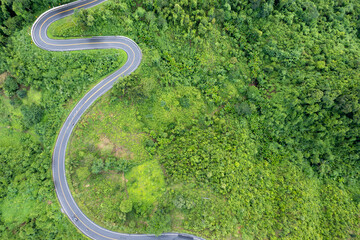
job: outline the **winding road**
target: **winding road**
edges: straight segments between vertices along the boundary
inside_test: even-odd
[[[140,64],[142,56],[141,50],[137,44],[129,38],[120,36],[97,37],[82,39],[74,39],[60,40],[50,39],[47,35],[47,29],[51,23],[74,13],[74,9],[85,8],[90,8],[107,0],[80,0],[51,9],[41,15],[34,23],[31,30],[31,35],[34,43],[41,48],[50,51],[68,51],[98,49],[107,49],[111,48],[124,50],[128,56],[127,61],[123,66],[112,74],[104,79],[89,91],[77,104],[71,112],[64,123],[59,133],[53,153],[53,165],[52,163],[53,178],[58,199],[61,205],[62,210],[76,227],[84,234],[92,239],[106,240],[113,239],[136,240],[142,239],[147,240],[203,240],[202,238],[187,234],[175,233],[164,233],[158,237],[154,235],[144,234],[128,234],[115,232],[102,228],[89,219],[79,208],[72,196],[66,179],[65,170],[65,158],[67,145],[71,134],[75,125],[79,120],[82,115],[98,98],[111,89],[118,78],[128,75],[135,71]]]

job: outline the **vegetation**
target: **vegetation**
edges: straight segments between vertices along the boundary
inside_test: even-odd
[[[360,107],[359,103],[360,5],[357,0],[335,1],[304,1],[296,0],[264,1],[260,0],[236,1],[144,1],[110,0],[92,9],[78,11],[72,16],[52,25],[48,32],[54,37],[62,38],[81,36],[122,35],[130,37],[140,45],[143,53],[142,63],[137,72],[120,80],[113,89],[95,104],[77,125],[68,150],[67,167],[68,180],[74,196],[80,207],[92,220],[109,229],[133,233],[189,232],[209,239],[360,239],[360,170],[359,155]],[[1,238],[55,238],[80,239],[79,235],[61,213],[55,195],[51,178],[51,153],[56,134],[71,108],[90,86],[123,63],[124,54],[112,50],[52,53],[41,50],[32,44],[28,31],[34,12],[44,11],[47,4],[34,1],[22,5],[24,9],[31,9],[29,18],[15,10],[18,3],[1,1],[3,11],[11,12],[0,17],[3,49],[0,53],[0,84],[2,91],[0,106],[0,180]],[[6,24],[17,19],[24,25],[10,28]]]
[[[78,239],[82,237],[62,213],[55,194],[51,171],[52,151],[56,138],[56,134],[75,102],[104,76],[115,70],[127,60],[124,52],[111,50],[98,50],[83,52],[48,52],[40,49],[30,42],[29,28],[35,19],[35,13],[21,19],[12,10],[11,4],[20,4],[20,1],[1,1],[0,26],[1,24],[0,37],[2,44],[0,54],[0,162],[0,239]],[[31,1],[27,13],[45,11],[49,6],[38,1]],[[2,25],[4,16],[16,18],[19,22],[13,31],[5,30],[6,25]],[[5,11],[11,13],[6,16]]]

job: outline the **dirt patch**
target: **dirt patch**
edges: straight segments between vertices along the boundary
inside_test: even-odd
[[[122,178],[125,184],[126,186],[126,184],[128,181],[129,180],[125,178],[124,171],[122,174]]]
[[[104,136],[100,138],[100,143],[97,145],[98,149],[106,151],[106,150],[110,151],[113,150],[114,146],[114,144],[105,136]]]
[[[125,184],[129,181],[125,178],[125,175],[123,171],[122,173],[122,177],[124,185],[125,192],[127,196],[127,200],[129,197],[129,195],[127,189],[127,184]]]
[[[122,146],[114,146],[113,151],[114,155],[119,158],[123,158],[128,160],[132,160],[134,158],[134,154],[126,148]]]
[[[101,138],[101,144],[106,145],[104,146],[111,144],[110,138],[109,140],[106,136],[105,136]]]
[[[47,203],[49,205],[53,204],[52,203],[52,201],[48,200]]]
[[[130,150],[123,146],[119,146],[112,143],[110,139],[105,136],[100,137],[100,141],[97,146],[98,149],[104,151],[110,151],[118,158],[127,159],[125,160],[130,160],[134,159],[134,153],[130,151]]]
[[[8,72],[3,72],[5,73],[0,74],[0,85],[1,87],[4,82],[6,78],[6,77],[10,75]]]

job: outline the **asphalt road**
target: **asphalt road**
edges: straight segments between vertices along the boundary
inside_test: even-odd
[[[198,237],[186,234],[174,233],[165,233],[158,237],[154,235],[136,234],[129,234],[114,232],[103,228],[97,225],[89,219],[79,208],[73,198],[66,180],[65,169],[65,158],[68,141],[76,123],[77,123],[82,115],[90,106],[97,99],[109,90],[117,79],[130,74],[137,69],[141,61],[142,55],[141,50],[137,44],[129,38],[120,36],[98,37],[79,39],[58,40],[50,39],[47,35],[47,29],[51,23],[74,13],[74,9],[81,8],[90,8],[105,1],[106,0],[81,0],[51,9],[40,16],[33,25],[31,32],[33,42],[40,48],[50,51],[68,51],[94,49],[106,49],[111,48],[124,50],[127,54],[128,58],[126,63],[122,67],[112,74],[104,79],[87,93],[77,104],[71,112],[64,123],[59,133],[53,153],[53,165],[52,163],[53,178],[58,199],[64,212],[75,226],[84,234],[93,239],[102,239],[106,240],[111,239],[138,240],[142,239],[147,240],[198,240],[203,239]]]

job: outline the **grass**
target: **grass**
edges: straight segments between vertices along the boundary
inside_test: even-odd
[[[166,181],[162,166],[158,162],[158,156],[153,156],[147,146],[152,140],[144,126],[144,116],[157,109],[156,117],[147,120],[147,126],[153,126],[160,130],[174,120],[181,122],[186,118],[192,118],[201,112],[205,106],[196,90],[187,86],[181,93],[179,89],[172,90],[168,89],[159,91],[154,98],[140,104],[130,104],[126,101],[120,101],[112,102],[110,94],[106,94],[100,99],[85,113],[73,132],[67,154],[66,167],[67,176],[71,190],[76,201],[87,216],[101,226],[116,231],[131,233],[152,233],[149,224],[151,225],[151,217],[162,204],[163,200],[170,197],[187,199],[185,208],[180,207],[163,215],[173,219],[172,226],[172,231],[186,232],[189,227],[192,211],[205,211],[201,205],[210,198],[209,204],[223,205],[224,198],[216,194],[209,188],[199,187],[194,183],[175,185],[170,185]],[[125,161],[131,166],[124,171],[104,170],[97,174],[91,173],[93,164],[100,159],[104,163],[113,158],[117,162]],[[121,221],[119,208],[121,201],[128,198],[133,202],[135,210],[126,215],[126,222]],[[180,107],[179,98],[188,95],[189,95],[188,107]],[[168,110],[164,110],[163,100],[167,102]],[[142,111],[146,108],[150,112]],[[228,208],[225,212],[231,211]]]
[[[185,125],[189,123],[189,119],[196,118],[198,115],[206,110],[206,106],[202,98],[200,91],[194,87],[188,86],[182,86],[175,88],[166,88],[158,92],[153,101],[150,105],[143,104],[141,111],[145,114],[144,123],[151,129],[156,129],[159,131],[164,131],[168,125],[175,122],[178,125]]]
[[[145,141],[150,138],[142,131],[142,123],[137,120],[137,109],[121,102],[114,104],[109,104],[109,95],[107,94],[95,103],[82,118],[73,133],[68,150],[68,154],[66,166],[68,175],[68,180],[74,197],[81,208],[88,217],[100,225],[113,230],[124,231],[123,224],[117,216],[121,201],[128,197],[136,202],[143,202],[149,204],[155,201],[163,189],[164,181],[160,167],[156,163],[151,155],[145,149]],[[105,163],[110,159],[116,162],[126,161],[128,164],[137,165],[124,175],[123,171],[108,170],[104,170],[97,174],[91,173],[93,163],[99,159]],[[144,177],[139,174],[147,167],[149,171]],[[159,186],[154,186],[152,180],[159,180]],[[155,195],[150,194],[154,189],[158,189]]]
[[[138,202],[142,204],[150,205],[154,205],[161,196],[165,190],[165,182],[163,174],[160,165],[156,160],[151,160],[153,161],[148,161],[131,169],[125,176],[128,181],[128,185],[127,189],[129,194],[130,199],[134,202]]]
[[[41,99],[42,95],[40,91],[35,90],[34,88],[30,88],[28,92],[27,91],[27,96],[24,100],[23,98],[23,104],[30,105],[32,103],[39,104],[41,103]]]
[[[197,235],[213,239],[228,239],[223,236],[231,236],[235,239],[270,238],[292,238],[297,239],[322,238],[321,232],[332,224],[336,225],[333,229],[347,225],[335,223],[333,216],[338,215],[341,221],[355,209],[351,199],[339,187],[330,185],[304,173],[303,169],[292,162],[287,162],[283,155],[269,156],[270,162],[258,158],[261,143],[249,128],[262,122],[257,119],[249,120],[249,125],[244,116],[236,116],[240,122],[232,122],[227,118],[221,116],[223,106],[214,109],[205,98],[218,92],[224,102],[238,96],[239,86],[250,84],[243,80],[237,80],[236,84],[231,84],[224,79],[225,85],[220,87],[209,84],[206,94],[200,92],[189,84],[177,83],[184,80],[173,73],[179,70],[182,74],[192,62],[184,56],[173,54],[172,49],[185,47],[172,40],[174,36],[166,35],[170,30],[162,38],[150,35],[134,38],[142,47],[144,55],[142,67],[148,71],[139,73],[143,85],[155,83],[153,89],[147,98],[138,102],[125,98],[115,104],[111,103],[111,97],[105,96],[84,116],[74,134],[71,144],[70,158],[67,164],[77,201],[84,202],[90,198],[93,204],[83,205],[90,218],[101,225],[111,229],[130,233],[135,232],[150,232],[148,226],[153,225],[158,211],[161,216],[172,218],[171,231],[184,232],[192,230]],[[61,20],[65,27],[51,26],[52,34],[60,37],[108,34],[115,32],[119,35],[124,32],[133,37],[145,29],[138,31],[128,26],[126,22],[106,26],[99,24],[91,29],[81,29],[77,27],[76,20],[70,18]],[[149,151],[148,143],[163,145],[168,149],[175,145],[175,150],[169,158],[175,159],[173,166],[179,164],[181,168],[175,170],[180,174],[189,169],[187,165],[180,164],[190,158],[192,151],[200,153],[204,162],[191,165],[194,170],[197,166],[205,168],[186,175],[186,181],[173,183],[171,178],[164,175],[158,162],[165,162],[162,151]],[[200,54],[198,65],[207,70],[216,70],[219,60],[224,62],[226,54],[220,53],[219,48],[232,49],[229,41],[218,42],[221,37],[219,31]],[[215,120],[235,129],[236,135],[225,129],[202,138],[201,129],[177,145],[176,140],[183,138],[181,134],[189,130],[192,120],[200,117],[204,118],[204,124],[200,126],[216,125]],[[109,159],[132,164],[127,169],[118,173],[105,170],[97,174],[91,173],[92,165],[101,158],[104,163]],[[119,205],[123,199],[128,197],[134,202],[133,211],[126,216],[126,222],[119,221]],[[238,66],[245,77],[256,74],[246,63],[239,65],[237,59],[231,58],[228,64]],[[159,62],[159,58],[146,46],[161,49],[163,58],[166,51],[173,56]],[[173,78],[175,83],[170,88],[155,84],[167,78]],[[174,126],[174,135],[168,138],[169,126]],[[198,177],[204,180],[199,183],[190,179]],[[84,184],[91,184],[96,187],[84,189]],[[166,75],[167,67],[173,71],[171,76]],[[112,187],[119,189],[111,197]],[[197,151],[204,141],[204,151]],[[149,137],[157,134],[157,142]],[[161,45],[150,41],[163,41]],[[184,59],[183,67],[177,63]],[[209,115],[215,116],[213,123]],[[216,139],[222,139],[216,146]],[[218,164],[209,160],[219,160]],[[359,199],[357,191],[353,195]],[[340,193],[345,196],[336,198]],[[107,183],[111,179],[116,183]],[[210,164],[205,166],[207,159]]]
[[[53,39],[67,39],[75,37],[91,37],[94,35],[84,35],[84,31],[83,30],[78,23],[77,18],[72,15],[67,17],[66,17],[52,23],[49,27],[47,31],[48,36]],[[103,3],[92,8],[90,9],[94,10],[99,8],[103,8]]]
[[[21,144],[20,143],[21,134],[15,131],[15,132],[7,128],[6,126],[0,125],[0,146],[3,147],[16,147]]]
[[[2,206],[1,210],[2,214],[2,221],[4,221],[6,225],[7,224],[14,224],[14,225],[23,223],[32,218],[36,216],[37,216],[37,212],[35,211],[36,207],[39,203],[35,200],[31,199],[31,195],[29,194],[24,193],[16,196],[17,197],[11,198],[7,197],[3,203]]]
[[[92,52],[92,54],[102,56],[100,57],[107,55],[112,56],[116,55],[119,60],[119,66],[117,69],[124,65],[127,60],[127,55],[125,51],[117,49],[104,49],[98,50],[94,49],[96,50],[87,50],[87,52]],[[83,93],[77,96],[75,96],[66,103],[65,108],[69,111],[67,114],[73,109],[81,98],[91,89],[95,86],[102,80],[113,73],[116,69],[108,73],[99,80],[91,84],[87,87],[86,91],[83,91]],[[54,146],[56,141],[55,140],[60,130],[60,127],[54,137]],[[77,53],[81,51],[79,51],[75,51],[71,53]],[[52,149],[55,147],[53,146],[50,148]],[[64,120],[65,122],[66,118],[65,116]]]
[[[51,24],[48,29],[47,33],[50,38],[55,39],[63,39],[58,36],[63,34],[61,33],[71,28],[76,26],[76,24],[73,17],[72,16],[68,16],[70,17],[63,18]]]
[[[1,98],[1,103],[3,107],[3,110],[7,112],[7,116],[3,118],[6,119],[6,118],[9,120],[7,125],[5,126],[7,127],[11,126],[11,129],[18,131],[20,131],[22,128],[22,122],[21,124],[22,115],[21,111],[19,107],[13,106],[10,103],[10,99],[8,98]]]
[[[79,139],[91,139],[94,145],[99,151],[109,153],[114,153],[115,156],[121,158],[137,163],[147,160],[151,158],[145,149],[144,144],[145,140],[149,138],[147,136],[142,130],[142,124],[140,121],[136,121],[138,113],[136,108],[121,103],[114,105],[109,103],[109,98],[102,98],[80,122],[79,122],[76,134]]]
[[[157,157],[152,155],[147,145],[154,142],[150,136],[152,131],[161,132],[165,130],[167,126],[175,121],[178,125],[189,124],[189,119],[193,119],[204,112],[211,111],[205,103],[199,90],[190,86],[180,86],[175,88],[165,88],[158,91],[156,90],[147,101],[140,104],[131,104],[127,100],[111,103],[111,97],[107,94],[97,101],[83,116],[73,133],[68,149],[66,167],[67,178],[74,197],[76,201],[87,216],[99,225],[112,230],[130,233],[148,232],[151,224],[151,217],[161,205],[163,200],[169,193],[177,195],[195,187],[186,183],[181,187],[171,186],[166,182],[162,167],[158,162]],[[51,24],[48,30],[49,37],[56,39],[101,35],[95,32],[79,28],[74,16],[70,16]],[[121,178],[122,171],[116,173],[111,170],[101,172],[97,174],[91,172],[93,162],[100,158],[105,163],[109,158],[114,158],[118,161],[125,161],[132,165]],[[181,219],[173,222],[173,231],[186,232],[186,222],[190,223],[191,213],[186,209],[178,209],[163,215],[170,216],[171,220],[181,215]],[[128,197],[134,202],[134,210],[126,215],[127,221],[123,222],[119,220],[119,207],[122,200]],[[221,197],[216,196],[211,190],[207,188],[206,193],[196,194],[203,191],[202,189],[188,197],[203,204],[203,197],[211,196],[214,201],[224,201]],[[158,88],[157,81],[154,77],[143,79],[144,86],[151,91]],[[109,35],[114,35],[109,25],[104,27],[102,33]],[[145,50],[143,62],[150,58]],[[191,206],[192,200],[187,204]],[[94,7],[99,8],[104,5]],[[120,31],[117,35],[122,35]]]

